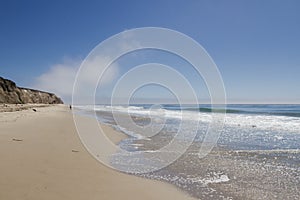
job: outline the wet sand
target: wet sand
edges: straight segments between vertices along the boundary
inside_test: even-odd
[[[300,150],[282,150],[246,151],[230,150],[216,147],[209,155],[203,158],[199,159],[198,154],[200,146],[194,143],[180,158],[170,165],[163,169],[152,173],[141,175],[151,179],[164,181],[175,185],[187,192],[195,198],[211,200],[220,199],[252,200],[263,199],[291,199],[296,200],[300,198]],[[146,142],[141,142],[135,141],[141,144]]]
[[[29,109],[15,112],[0,112],[0,199],[10,200],[15,199],[46,200],[87,199],[99,199],[103,200],[118,199],[183,199],[193,199],[184,192],[180,191],[175,187],[169,184],[153,180],[146,179],[121,173],[113,170],[101,164],[97,161],[85,150],[78,137],[76,132],[71,113],[67,106],[53,106],[45,107],[41,106],[37,107],[33,105]],[[113,130],[111,127],[104,126],[105,131],[115,144],[126,137],[122,134]],[[31,109],[36,109],[36,112]]]

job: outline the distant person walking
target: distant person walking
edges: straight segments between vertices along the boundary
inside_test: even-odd
[[[69,106],[70,110],[72,110],[72,106],[71,105]]]

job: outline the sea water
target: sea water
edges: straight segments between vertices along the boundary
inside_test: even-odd
[[[182,120],[199,122],[199,132],[205,132],[212,119],[211,112],[222,114],[226,112],[224,127],[218,141],[218,145],[232,149],[241,150],[261,150],[284,149],[300,149],[300,105],[262,105],[258,104],[250,105],[242,105],[236,104],[227,105],[226,108],[213,110],[209,105],[199,105],[197,108],[187,105],[182,106],[178,105],[162,105],[156,108],[146,104],[147,105],[115,106],[101,105],[80,107],[89,110],[95,109],[99,121],[113,125],[114,120],[111,113],[127,113],[137,118],[136,122],[143,126],[143,118],[151,118],[154,122],[152,125],[155,126],[155,122],[158,124],[162,121],[164,122],[165,130],[171,132],[176,132]],[[143,133],[136,133],[119,126],[115,126],[129,136],[142,138]],[[164,121],[160,118],[165,118]],[[188,132],[190,130],[184,130]]]
[[[130,137],[120,142],[119,146],[129,152],[136,152],[155,151],[165,146],[175,137],[180,141],[180,130],[184,135],[183,140],[190,136],[193,142],[182,156],[171,164],[157,171],[138,175],[149,178],[166,181],[176,185],[196,197],[206,199],[276,199],[280,198],[291,199],[300,199],[300,158],[299,154],[300,144],[300,105],[230,105],[213,108],[209,105],[162,105],[156,106],[145,104],[144,105],[116,106],[103,105],[89,106],[78,106],[82,110],[89,111],[94,110],[99,121],[110,125],[128,135]],[[224,124],[214,149],[206,158],[199,159],[198,153],[209,126],[212,122],[212,115],[225,115]],[[116,123],[113,115],[129,114],[135,123],[142,127],[151,124],[152,128],[160,131],[150,136],[129,127],[124,127]],[[129,159],[125,156],[115,154],[111,158],[112,165],[123,170],[127,167],[132,167]],[[142,152],[138,159],[140,164],[155,165],[155,163],[145,159]],[[188,134],[193,131],[197,125],[197,134]],[[184,122],[184,128],[179,126]]]

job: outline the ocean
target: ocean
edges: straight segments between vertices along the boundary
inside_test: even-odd
[[[230,104],[225,106],[219,105],[212,108],[210,105],[184,105],[166,104],[160,105],[138,104],[127,106],[114,106],[106,105],[84,106],[75,106],[81,111],[78,113],[93,116],[90,111],[95,111],[97,119],[101,122],[109,125],[126,134],[128,138],[123,140],[118,144],[120,148],[130,152],[138,152],[135,157],[116,153],[111,156],[111,165],[122,171],[128,171],[135,175],[168,182],[177,186],[196,198],[205,199],[300,199],[300,105],[272,104]],[[222,119],[216,123],[222,124],[220,134],[216,134],[216,144],[207,156],[199,158],[199,150],[214,119]],[[170,154],[160,157],[158,161],[153,161],[153,157],[147,157],[145,153],[159,151],[175,140],[179,142],[176,143],[179,152],[177,158],[172,160]],[[171,162],[158,169],[145,173],[133,173],[142,165],[155,169],[165,159]],[[133,123],[129,123],[128,119],[124,120],[128,114]]]

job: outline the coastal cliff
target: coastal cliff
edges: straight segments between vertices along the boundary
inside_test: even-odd
[[[63,101],[58,97],[55,94],[37,90],[19,87],[17,87],[15,83],[13,81],[0,77],[0,103],[15,104],[24,104],[28,103],[37,104],[63,104]]]

